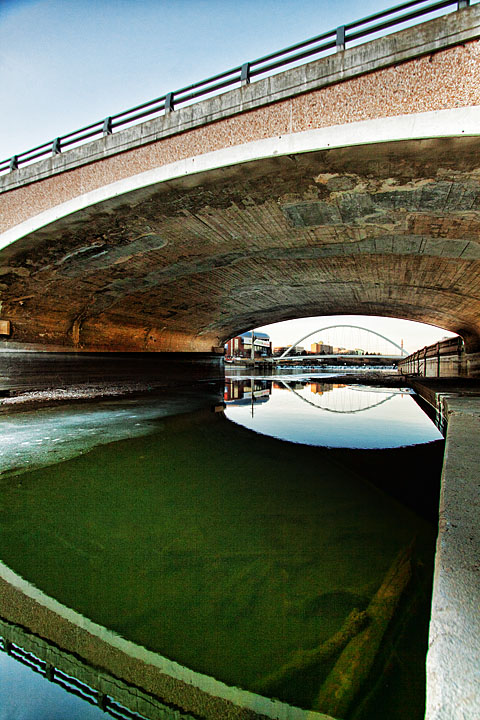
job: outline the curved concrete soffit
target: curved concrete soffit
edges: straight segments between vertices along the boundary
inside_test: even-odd
[[[275,720],[335,720],[328,715],[291,706],[279,700],[269,698],[238,688],[229,686],[214,678],[192,670],[126,639],[102,626],[95,623],[47,595],[9,568],[5,563],[0,562],[0,577],[9,584],[40,605],[76,626],[129,656],[156,667],[166,675],[198,688],[209,695],[227,700],[236,706],[262,714]]]
[[[344,147],[403,141],[480,135],[480,105],[460,108],[382,118],[311,130],[275,137],[226,148],[172,163],[112,183],[79,196],[30,218],[0,235],[0,250],[31,233],[53,222],[83,209],[132,191],[170,180],[252,161]]]

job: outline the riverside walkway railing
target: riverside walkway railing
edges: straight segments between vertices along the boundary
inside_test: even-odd
[[[407,375],[432,376],[441,377],[442,361],[449,359],[452,366],[460,364],[461,359],[465,352],[464,340],[459,336],[455,336],[425,347],[420,349],[400,360],[399,365],[399,370],[401,374]]]
[[[189,103],[205,96],[216,94],[225,89],[235,85],[248,85],[252,79],[273,73],[281,68],[306,60],[325,52],[344,50],[347,44],[418,19],[452,6],[457,10],[470,6],[470,0],[438,0],[434,3],[423,0],[409,0],[409,1],[341,26],[322,34],[220,73],[175,91],[169,92],[159,97],[98,121],[62,136],[57,137],[27,151],[14,155],[0,163],[0,172],[14,171],[23,165],[44,157],[60,155],[66,149],[97,137],[107,136],[126,125],[136,123],[154,115],[171,112],[183,104]]]

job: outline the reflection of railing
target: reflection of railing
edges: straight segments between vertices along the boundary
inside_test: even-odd
[[[104,712],[119,720],[147,720],[146,716],[133,711],[118,702],[108,695],[91,687],[87,684],[55,667],[51,664],[39,658],[35,654],[0,636],[0,649],[14,659],[20,662],[49,681],[61,687],[69,693],[76,696],[92,705],[96,706]],[[177,711],[165,707],[165,713],[160,713],[163,718],[187,718],[194,719],[189,715],[184,715]],[[158,712],[154,716],[159,717]]]
[[[12,658],[22,663],[34,671],[42,675],[49,681],[58,685],[68,692],[91,704],[99,707],[103,712],[107,712],[115,718],[122,720],[146,720],[144,716],[138,714],[119,704],[112,698],[90,687],[84,683],[58,669],[8,640],[0,637],[0,649],[7,653]]]
[[[319,403],[317,403],[303,396],[288,384],[282,381],[282,383],[288,390],[296,395],[304,402],[320,410],[338,414],[353,414],[365,411],[381,405],[392,399],[397,393],[390,393],[387,398],[383,398],[379,401],[366,405],[354,408],[351,407],[347,409],[330,408],[323,406]],[[343,392],[339,397],[344,398],[346,397]]]

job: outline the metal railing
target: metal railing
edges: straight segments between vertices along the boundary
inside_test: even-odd
[[[347,44],[439,11],[445,8],[453,6],[458,10],[470,6],[470,0],[438,0],[432,3],[425,0],[410,0],[396,6],[342,26],[325,33],[225,71],[211,77],[136,106],[44,143],[30,150],[14,155],[0,163],[0,172],[17,170],[20,166],[46,156],[54,156],[73,146],[96,137],[112,135],[113,131],[128,124],[135,123],[153,115],[172,112],[181,105],[218,92],[234,85],[248,85],[252,79],[256,78],[330,50],[343,51]]]

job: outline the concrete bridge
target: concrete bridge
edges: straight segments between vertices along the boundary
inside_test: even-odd
[[[126,130],[102,138],[22,168],[14,169],[0,180],[0,349],[55,351],[221,353],[225,340],[257,325],[298,317],[347,313],[399,317],[443,326],[463,337],[464,368],[477,368],[480,349],[480,86],[480,4],[334,54],[172,112]],[[431,720],[478,718],[478,597],[478,435],[480,416],[477,397],[464,399],[462,387],[443,401],[449,422],[430,639],[427,717]]]
[[[354,313],[401,317],[436,324],[462,335],[468,353],[480,350],[480,202],[479,198],[480,86],[478,79],[480,8],[475,5],[224,93],[12,171],[0,178],[0,280],[2,348],[39,350],[205,352],[219,349],[227,338],[261,324],[303,316]]]

